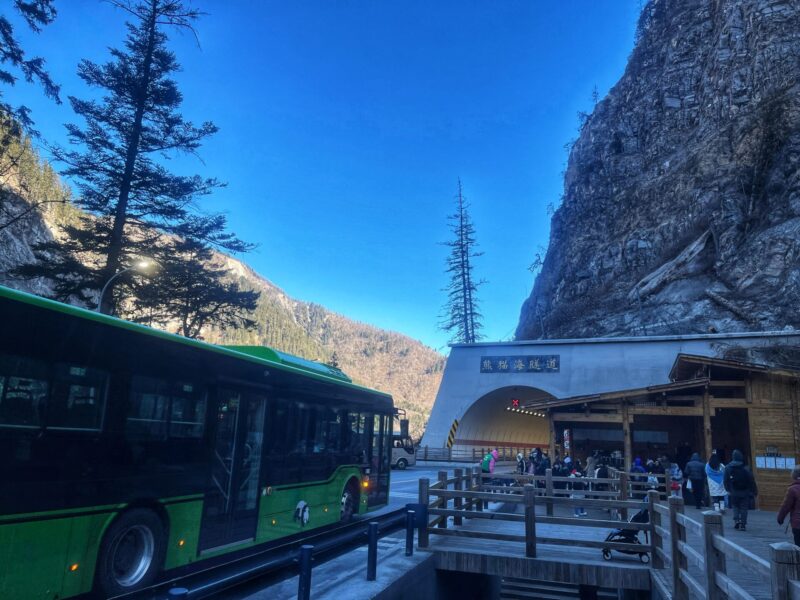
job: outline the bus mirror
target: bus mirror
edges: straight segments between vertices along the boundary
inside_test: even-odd
[[[408,419],[400,419],[400,426],[401,438],[406,439],[409,435],[409,423]]]

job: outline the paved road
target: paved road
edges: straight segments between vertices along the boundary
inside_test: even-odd
[[[436,480],[439,469],[444,471],[445,467],[430,467],[422,465],[412,467],[408,467],[405,471],[393,470],[391,474],[390,485],[390,500],[388,510],[393,510],[404,507],[408,503],[414,503],[418,501],[418,479],[427,477],[432,480]]]

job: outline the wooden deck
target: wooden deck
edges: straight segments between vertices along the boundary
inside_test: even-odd
[[[420,501],[429,506],[429,526],[420,531],[420,546],[435,553],[437,569],[525,579],[535,579],[616,589],[652,590],[653,598],[722,600],[729,597],[739,600],[765,599],[800,600],[800,549],[792,545],[791,532],[777,525],[773,511],[750,511],[747,532],[734,530],[731,510],[722,516],[684,506],[681,499],[660,500],[657,492],[650,491],[647,501],[630,499],[628,486],[618,486],[617,493],[623,498],[585,499],[580,501],[548,494],[546,490],[530,485],[514,488],[512,493],[498,493],[497,484],[487,482],[477,473],[462,475],[459,470],[452,479],[442,471],[436,484],[420,480]],[[614,528],[638,528],[640,545],[621,543],[609,546],[605,536]],[[650,510],[650,523],[629,524],[619,516],[620,511],[632,514],[646,505]],[[586,507],[587,516],[576,518],[573,511],[576,506]],[[490,503],[482,512],[483,501]]]
[[[601,587],[650,590],[650,569],[636,557],[615,552],[611,561],[603,561],[600,548],[543,544],[537,544],[537,558],[525,558],[525,542],[469,538],[431,532],[429,550],[435,553],[438,569],[522,578],[583,584]],[[537,524],[537,536],[602,542],[609,530],[563,525]],[[468,519],[460,529],[498,534],[520,535],[524,533],[524,523],[487,519]],[[501,512],[522,514],[520,504],[491,505],[489,509],[494,508]],[[607,518],[607,514],[590,510],[591,518]],[[570,512],[557,509],[555,515],[568,517]],[[545,515],[544,506],[537,508],[537,514]],[[454,529],[442,529],[437,532],[450,531]]]

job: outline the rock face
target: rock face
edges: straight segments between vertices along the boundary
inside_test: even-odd
[[[796,0],[649,0],[640,18],[637,40],[624,75],[584,123],[569,156],[562,203],[553,216],[549,248],[530,298],[524,303],[516,335],[518,339],[609,336],[779,329],[800,326],[800,69],[800,3]]]

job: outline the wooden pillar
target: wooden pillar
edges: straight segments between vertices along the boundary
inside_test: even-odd
[[[472,489],[475,491],[481,491],[482,471],[480,467],[473,467],[473,484]],[[474,500],[473,501],[473,505],[477,511],[483,511],[484,503],[481,499]]]
[[[770,544],[770,561],[772,596],[773,600],[789,600],[792,596],[788,581],[800,579],[800,548],[789,543],[785,542],[776,543]]]
[[[429,505],[429,478],[421,478],[419,481],[419,503],[425,507]],[[418,532],[418,548],[427,548],[429,543],[428,522],[427,516],[423,521],[423,523]]]
[[[545,493],[548,498],[546,502],[546,512],[547,516],[553,516],[553,502],[552,498],[554,494],[554,489],[552,475],[552,468],[547,468],[545,476],[546,477],[545,484]]]
[[[708,386],[705,387],[703,397],[703,425],[704,447],[705,454],[702,460],[707,461],[710,457],[713,449],[712,442],[711,417],[710,396]]]
[[[459,491],[463,490],[464,479],[463,470],[461,469],[455,469],[454,472],[455,481],[454,485],[454,489]],[[463,509],[463,501],[461,496],[454,498],[453,506],[455,510],[459,511]],[[454,518],[454,526],[460,526],[463,524],[461,515],[456,515]]]
[[[689,600],[689,590],[687,585],[680,577],[680,569],[688,570],[688,563],[686,558],[680,551],[678,541],[686,542],[686,536],[685,528],[678,523],[677,518],[678,513],[684,514],[684,500],[680,497],[670,496],[669,501],[670,519],[669,528],[670,532],[673,591],[673,600]]]
[[[551,464],[555,463],[556,443],[556,431],[554,418],[554,414],[552,409],[548,410],[549,430],[549,449]]]
[[[525,524],[526,552],[526,557],[531,558],[536,558],[536,528],[535,513],[536,489],[534,485],[526,484],[524,488]]]
[[[627,501],[629,498],[629,476],[627,472],[620,472],[619,477],[619,500],[623,501]],[[620,513],[622,520],[627,521],[628,519],[628,508],[621,508]]]
[[[630,472],[632,461],[632,446],[628,406],[626,400],[622,398],[621,402],[621,409],[623,429],[623,433],[624,447],[623,451],[624,463],[624,472]]]
[[[715,548],[713,542],[714,535],[723,535],[723,521],[720,513],[713,511],[704,511],[703,518],[704,556],[706,581],[707,583],[706,596],[706,600],[725,600],[725,596],[715,583],[715,572],[726,574],[726,561],[724,553]]]
[[[447,479],[448,471],[438,471],[438,480],[440,484],[439,489],[443,490],[447,490]],[[441,515],[441,519],[438,524],[438,528],[447,528],[448,518],[446,515]],[[448,498],[440,498],[437,504],[440,508],[444,509],[448,508]]]
[[[656,526],[661,526],[661,514],[654,508],[659,501],[659,494],[657,490],[648,490],[649,516],[649,520],[653,527],[650,533],[651,561],[654,569],[664,569],[664,563],[662,557],[656,550],[657,548],[663,550],[663,536],[656,530]]]

